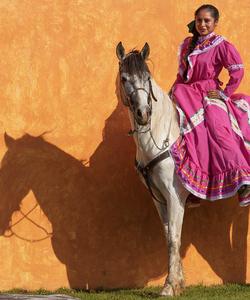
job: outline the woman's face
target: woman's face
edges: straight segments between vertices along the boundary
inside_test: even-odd
[[[209,34],[214,31],[215,28],[218,22],[219,21],[215,21],[214,17],[212,17],[210,11],[204,9],[199,12],[195,18],[195,25],[196,29],[200,35],[200,36],[204,36]]]

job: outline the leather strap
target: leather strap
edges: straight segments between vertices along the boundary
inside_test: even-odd
[[[158,163],[167,158],[170,157],[169,150],[166,150],[149,162],[146,166],[142,167],[138,161],[136,159],[135,161],[135,165],[137,170],[141,173],[144,178],[151,195],[156,201],[161,203],[161,204],[165,205],[167,204],[157,199],[155,195],[153,193],[150,180],[150,174],[152,170]]]

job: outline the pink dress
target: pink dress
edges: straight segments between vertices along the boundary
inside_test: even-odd
[[[233,196],[242,185],[250,185],[250,97],[242,94],[233,94],[241,82],[243,75],[243,65],[239,54],[233,45],[220,36],[213,33],[205,37],[201,37],[192,53],[185,59],[191,37],[186,38],[180,48],[179,67],[177,78],[172,89],[172,97],[176,104],[179,117],[181,136],[171,147],[171,154],[175,162],[177,172],[184,186],[194,195],[202,199],[215,200]],[[220,89],[221,83],[218,77],[223,67],[229,71],[230,79],[224,90]],[[207,98],[207,91],[218,89],[223,100]],[[239,198],[240,205],[244,206],[250,204],[250,197]]]

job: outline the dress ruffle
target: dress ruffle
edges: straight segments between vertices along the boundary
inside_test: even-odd
[[[242,185],[250,184],[250,171],[248,166],[230,170],[222,172],[218,174],[209,175],[201,170],[192,160],[188,155],[187,146],[184,138],[180,137],[172,146],[170,150],[172,156],[175,162],[176,171],[186,189],[199,198],[213,201],[215,200],[227,198],[235,195]],[[250,201],[250,196],[245,198],[239,198],[240,204],[242,206],[247,205]]]

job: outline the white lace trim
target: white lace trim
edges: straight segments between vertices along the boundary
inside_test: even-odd
[[[192,131],[193,129],[194,128],[204,121],[204,108],[199,109],[190,119],[190,122],[187,122],[187,118],[186,118],[185,114],[179,106],[176,106],[177,110],[179,114],[180,120],[180,131],[181,135],[184,135]]]
[[[219,94],[222,99],[226,101],[227,101],[229,97],[226,96],[223,92],[224,91],[219,90]]]
[[[190,56],[200,55],[198,54],[204,53],[215,47],[221,43],[221,42],[225,40],[226,39],[222,36],[218,36],[218,39],[217,37],[213,44],[201,50],[202,49],[197,49],[193,51],[193,52],[188,55],[188,57],[187,57],[190,68],[188,71],[186,83],[189,81],[190,77],[189,75],[193,67],[193,65],[190,58],[192,57]]]
[[[249,105],[247,101],[243,99],[241,99],[234,101],[234,102],[239,109],[246,113],[247,113],[248,117],[248,123],[250,126],[250,109]]]
[[[176,104],[176,108],[179,114],[180,122],[180,134],[183,135],[184,133],[184,129],[183,131],[185,121],[186,119],[186,117],[184,113],[181,108],[177,105]]]
[[[244,140],[245,148],[246,146],[247,150],[250,150],[250,142],[246,140]]]
[[[203,49],[197,49],[192,52],[192,54],[191,52],[189,56],[192,56],[200,54],[208,51],[213,48],[219,44],[226,39],[222,36],[218,36],[218,38],[216,38],[213,44]]]
[[[185,127],[184,128],[184,134],[186,134],[192,131],[193,129],[194,128],[204,121],[204,109],[202,108],[190,118],[191,122],[187,123]]]
[[[227,114],[228,112],[228,110],[226,105],[222,100],[218,99],[210,98],[206,97],[204,98],[206,101],[206,105],[215,105],[219,107],[225,111]]]
[[[232,71],[242,69],[244,68],[244,65],[242,64],[231,64],[233,65],[229,65],[226,69],[229,71]]]
[[[244,140],[242,134],[242,133],[239,126],[237,121],[235,117],[230,113],[229,112],[229,117],[231,122],[231,126],[234,132],[238,135]]]

